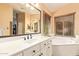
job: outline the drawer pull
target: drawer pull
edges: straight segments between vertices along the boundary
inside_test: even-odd
[[[42,54],[38,55],[41,56],[41,55]]]
[[[43,55],[43,53],[40,54]]]
[[[46,45],[45,43],[44,45]]]
[[[38,56],[42,56],[44,54],[42,53]]]
[[[41,56],[40,54],[39,56]]]
[[[50,48],[49,46],[48,48]]]
[[[35,50],[32,51],[35,53]]]

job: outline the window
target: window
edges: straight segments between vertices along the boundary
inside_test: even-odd
[[[55,27],[55,33],[56,35],[67,36],[74,36],[74,14],[71,14],[63,16],[55,17],[55,25],[56,29]]]

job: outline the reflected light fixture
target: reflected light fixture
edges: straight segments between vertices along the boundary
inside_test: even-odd
[[[39,4],[37,3],[30,3],[33,5],[37,7],[38,7]]]
[[[26,2],[26,7],[30,7],[31,6],[27,3]]]
[[[32,10],[34,10],[34,8],[32,7],[29,8]]]

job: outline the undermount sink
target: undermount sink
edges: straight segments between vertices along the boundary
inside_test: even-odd
[[[27,42],[25,43],[32,43],[40,41],[37,39],[30,39],[25,41]]]

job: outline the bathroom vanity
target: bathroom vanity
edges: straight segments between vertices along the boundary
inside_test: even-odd
[[[52,50],[51,41],[49,37],[44,38],[46,37],[40,37],[39,39],[35,39],[35,38],[27,40],[22,39],[24,38],[17,40],[15,40],[7,42],[3,43],[5,42],[1,43],[0,44],[0,56],[51,56],[52,54]]]

